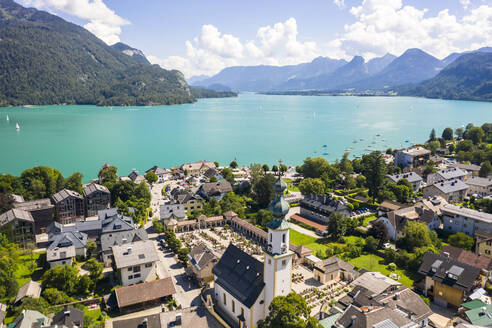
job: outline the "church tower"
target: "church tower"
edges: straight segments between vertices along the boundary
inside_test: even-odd
[[[275,197],[268,208],[275,218],[267,223],[268,233],[268,241],[267,248],[264,255],[265,308],[265,316],[268,312],[268,307],[275,296],[285,296],[291,292],[292,258],[294,253],[289,250],[289,222],[285,220],[285,216],[288,212],[290,207],[283,197],[284,192],[287,187],[286,183],[281,178],[281,174],[273,185]]]

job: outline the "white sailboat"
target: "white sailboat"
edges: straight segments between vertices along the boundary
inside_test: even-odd
[[[16,123],[16,130],[20,130],[20,127],[18,123]]]
[[[8,123],[9,119],[9,116],[7,114],[6,116],[6,120]]]

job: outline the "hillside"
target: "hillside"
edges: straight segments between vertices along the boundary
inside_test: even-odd
[[[121,42],[112,45],[111,47],[133,58],[138,62],[145,65],[151,65],[151,64],[146,57],[142,51],[131,47],[128,45]]]
[[[474,52],[460,56],[445,68],[436,76],[419,84],[402,87],[398,90],[400,95],[418,96],[432,98],[452,99],[492,101],[492,53],[482,52]]]
[[[25,8],[10,0],[0,0],[0,67],[0,106],[31,104],[39,105],[54,104],[140,105],[193,103],[194,99],[182,74],[175,70],[165,70],[156,65],[141,64],[138,60],[107,45],[85,29],[46,12]]]

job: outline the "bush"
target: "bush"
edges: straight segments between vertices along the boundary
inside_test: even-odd
[[[152,209],[149,209],[148,215],[150,219],[151,218],[153,217],[153,213]]]
[[[390,263],[387,267],[387,269],[391,271],[395,271],[397,268],[396,264],[392,262],[393,263]]]

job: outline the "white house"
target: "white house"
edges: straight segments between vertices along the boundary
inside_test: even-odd
[[[450,167],[443,169],[436,172],[428,175],[427,178],[427,184],[432,184],[443,181],[459,180],[464,181],[465,179],[468,175],[468,173],[456,167]]]
[[[67,246],[69,247],[55,248],[48,248],[46,252],[46,257],[49,264],[51,269],[52,268],[58,265],[67,265],[71,266],[74,259],[76,255],[76,250],[74,246]]]
[[[283,198],[283,193],[287,186],[279,177],[274,186],[274,190],[277,196],[270,205],[270,210],[276,219],[267,223],[268,231],[268,244],[263,263],[231,244],[226,250],[222,257],[213,269],[214,279],[214,294],[217,305],[227,317],[240,327],[256,327],[259,320],[264,319],[268,313],[268,307],[275,296],[285,296],[291,292],[291,277],[293,252],[289,250],[289,223],[283,219],[289,210],[289,205]]]
[[[492,214],[490,214],[463,207],[448,204],[442,208],[443,222],[443,229],[453,233],[462,232],[471,236],[474,236],[477,229],[484,231],[492,231]]]
[[[396,183],[402,179],[405,179],[410,182],[415,193],[416,192],[421,189],[420,188],[422,184],[423,180],[421,176],[414,172],[407,172],[409,173],[405,173],[393,175],[389,175],[388,177],[391,181]]]
[[[460,180],[448,180],[429,185],[423,188],[423,196],[426,198],[431,198],[437,196],[444,198],[448,202],[461,202],[466,196],[468,189],[468,185]]]
[[[127,286],[143,282],[151,281],[156,279],[158,256],[153,241],[146,240],[112,247],[114,260],[114,264],[117,270],[122,286]]]
[[[481,177],[471,177],[465,182],[469,187],[468,191],[468,195],[476,195],[480,197],[485,197],[489,195],[492,195],[492,177],[485,178]]]

